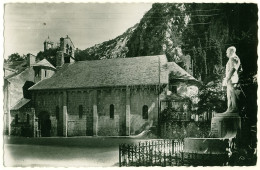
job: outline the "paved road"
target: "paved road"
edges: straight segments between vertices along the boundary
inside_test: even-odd
[[[4,137],[4,162],[5,166],[12,167],[34,167],[100,167],[105,167],[118,166],[118,145],[121,143],[136,143],[142,140],[137,139],[125,138],[104,138],[100,137],[58,138],[30,138],[8,137]]]

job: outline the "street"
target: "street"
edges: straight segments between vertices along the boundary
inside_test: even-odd
[[[118,145],[121,143],[134,143],[142,141],[138,139],[124,138],[114,138],[92,137],[78,137],[64,138],[60,137],[46,138],[31,138],[9,137],[4,137],[4,165],[8,167],[110,167],[114,166],[117,167],[119,159],[118,152]]]

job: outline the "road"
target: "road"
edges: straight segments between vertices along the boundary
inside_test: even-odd
[[[94,137],[60,138],[30,138],[8,137],[4,137],[4,165],[8,167],[118,167],[118,145],[121,143],[136,143],[143,140],[127,138],[110,138]]]

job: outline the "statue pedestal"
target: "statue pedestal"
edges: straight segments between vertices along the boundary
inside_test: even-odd
[[[240,139],[241,137],[241,117],[236,113],[227,113],[223,114],[217,114],[212,118],[211,123],[211,138],[185,138],[184,141],[184,153],[190,154],[191,153],[195,153],[203,155],[204,154],[218,155],[222,155],[223,160],[221,161],[225,163],[225,159],[227,159],[227,148],[228,148],[230,143],[229,143],[231,138],[236,138]],[[215,160],[215,161],[218,160],[217,156]]]
[[[226,148],[228,148],[229,141],[228,139],[218,138],[185,138],[184,141],[184,151],[185,153],[189,153],[208,154],[226,154]]]
[[[212,118],[211,123],[211,136],[214,138],[224,138],[226,139],[235,137],[240,134],[241,130],[241,117],[237,114],[216,114],[215,117]]]

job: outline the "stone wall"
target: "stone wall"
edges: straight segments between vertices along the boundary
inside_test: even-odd
[[[34,99],[36,114],[39,118],[41,114],[50,114],[51,126],[51,136],[64,136],[64,126],[67,126],[67,136],[90,136],[94,135],[103,136],[114,136],[135,135],[140,133],[144,130],[157,125],[158,109],[158,96],[156,93],[156,89],[140,88],[133,88],[126,90],[126,88],[105,88],[101,89],[93,89],[71,90],[66,90],[65,103],[67,107],[67,120],[65,125],[63,119],[65,120],[63,114],[64,91],[57,90],[55,91],[38,92],[34,93]],[[148,119],[143,119],[143,105],[148,105]],[[110,106],[114,105],[114,117],[110,117]],[[56,107],[59,107],[59,116],[56,115]],[[97,120],[95,117],[95,111],[94,106],[96,106],[97,114]],[[80,115],[80,111],[79,107],[82,107],[82,116]],[[127,109],[131,111],[127,114]],[[128,127],[130,131],[129,133]]]

